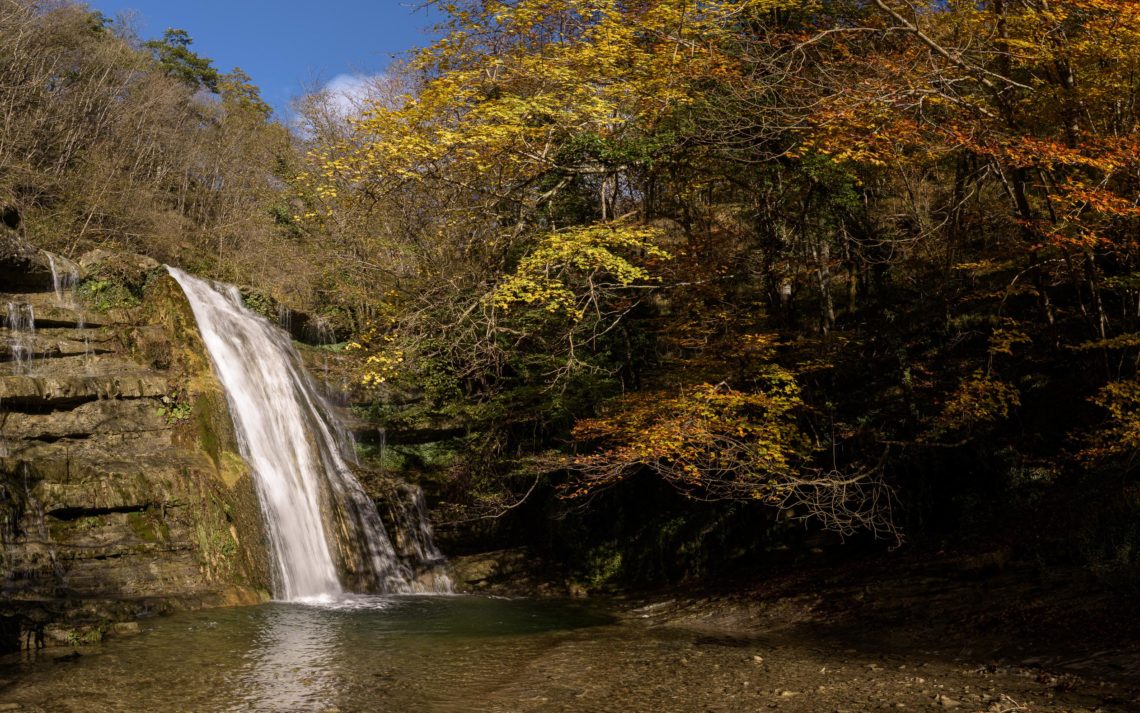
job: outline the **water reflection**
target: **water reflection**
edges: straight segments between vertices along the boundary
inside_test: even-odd
[[[236,682],[235,693],[241,694],[242,700],[233,710],[322,710],[334,706],[337,687],[336,673],[341,667],[337,661],[345,656],[343,631],[345,622],[343,617],[317,617],[317,609],[301,606],[282,606],[265,609],[261,624],[246,656],[248,660]]]
[[[0,666],[0,706],[14,702],[30,713],[177,711],[181,713],[332,711],[469,711],[472,703],[505,685],[516,685],[531,662],[562,642],[571,631],[612,623],[609,617],[568,604],[447,596],[395,596],[391,597],[357,597],[315,605],[277,603],[254,607],[188,613],[146,622],[141,636],[113,641],[60,663],[48,657]]]

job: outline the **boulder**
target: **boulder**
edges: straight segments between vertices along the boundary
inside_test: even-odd
[[[78,263],[86,275],[95,275],[117,279],[138,291],[155,273],[161,271],[162,265],[156,260],[148,256],[131,253],[114,252],[103,249],[95,249],[84,254],[78,259]]]
[[[0,227],[0,292],[37,291],[52,290],[52,271],[46,255],[29,244],[19,233],[6,227]]]

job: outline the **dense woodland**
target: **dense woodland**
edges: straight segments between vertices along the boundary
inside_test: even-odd
[[[452,548],[526,543],[573,568],[592,585],[677,578],[766,562],[774,549],[914,543],[999,550],[1030,561],[1082,564],[1115,581],[1135,582],[1140,556],[1140,488],[1133,458],[1140,443],[1140,6],[1135,0],[982,0],[974,3],[883,0],[467,0],[434,4],[447,18],[435,41],[377,80],[355,114],[320,92],[298,99],[295,121],[277,122],[244,72],[217,70],[178,29],[151,40],[79,4],[0,0],[0,203],[15,208],[32,243],[73,257],[92,248],[126,249],[246,286],[262,308],[275,302],[323,320],[337,336],[322,348],[351,379],[356,412],[387,430],[385,445],[365,448],[379,465],[423,480]],[[94,275],[83,287],[94,300],[128,302],[136,296],[109,275]]]

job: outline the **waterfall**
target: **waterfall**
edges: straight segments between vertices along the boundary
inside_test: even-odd
[[[291,333],[292,331],[292,313],[289,308],[282,304],[278,304],[277,308],[278,320],[278,325],[285,331]]]
[[[62,265],[57,265],[56,256],[49,252],[43,251],[48,259],[52,276],[53,288],[58,304],[62,306],[73,306],[70,301],[65,300],[65,295],[71,292],[79,282],[79,272],[77,267],[67,259],[60,258]],[[59,267],[63,268],[67,271],[61,271]]]
[[[442,563],[445,559],[435,543],[427,515],[427,509],[422,490],[417,486],[405,484],[398,488],[390,504],[393,520],[397,524],[398,548],[419,563]],[[451,591],[452,584],[450,579],[441,568],[435,567],[432,571],[432,586],[437,591]]]
[[[3,434],[3,428],[7,422],[7,417],[3,407],[3,400],[0,398],[0,458],[5,458],[9,456],[9,450],[6,439]],[[2,501],[6,495],[2,486],[0,486],[0,501]],[[5,541],[0,536],[0,546]]]
[[[400,561],[376,508],[348,467],[348,460],[354,458],[351,442],[304,369],[288,335],[245,307],[237,288],[196,278],[174,268],[167,268],[189,300],[216,373],[223,386],[233,416],[239,449],[252,470],[265,519],[276,569],[276,597],[287,600],[330,600],[350,591],[397,592],[423,591],[410,567]]]
[[[25,374],[31,372],[31,365],[34,354],[36,330],[34,309],[32,304],[13,302],[7,302],[6,325],[9,331],[9,346],[13,367],[13,374]]]

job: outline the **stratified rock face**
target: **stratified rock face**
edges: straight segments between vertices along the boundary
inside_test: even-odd
[[[271,587],[263,531],[253,483],[237,452],[224,394],[213,376],[188,305],[179,287],[147,258],[99,256],[141,270],[156,268],[140,307],[103,314],[83,309],[72,292],[55,292],[48,258],[0,230],[0,389],[0,650],[52,641],[43,631],[73,630],[84,640],[110,628],[109,623],[164,609],[256,601]]]

